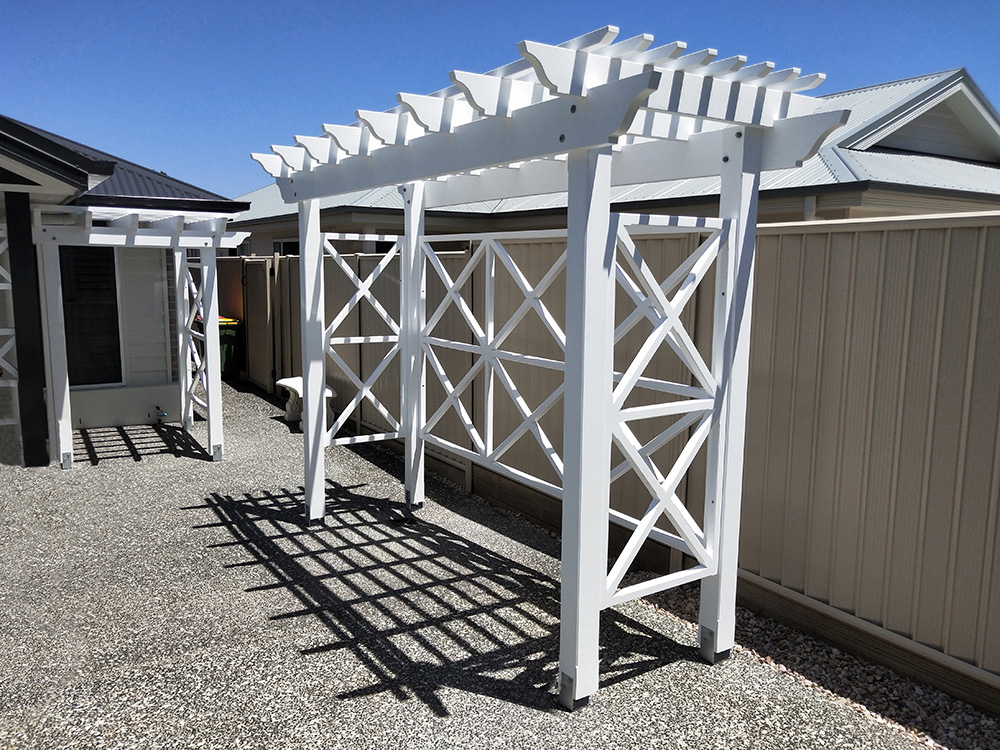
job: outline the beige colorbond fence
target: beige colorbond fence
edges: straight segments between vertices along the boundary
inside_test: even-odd
[[[1000,466],[1000,215],[762,227],[759,241],[741,555],[741,568],[989,671],[1000,674],[1000,537],[997,518]]]
[[[1000,538],[997,515],[1000,474],[1000,214],[762,226],[759,230],[740,568],[775,591],[794,592],[964,661],[986,672],[1000,674]],[[273,378],[250,377],[263,387],[299,369],[298,258],[245,259],[249,361],[273,355]],[[521,508],[540,520],[558,522],[556,502],[433,451],[462,472],[478,492]],[[556,242],[504,243],[532,284],[546,272],[562,248]],[[642,256],[667,272],[697,246],[697,236],[640,240]],[[682,316],[703,354],[710,348],[712,283],[709,278]],[[559,373],[526,367],[517,382],[530,406],[540,404],[558,384]],[[650,498],[631,473],[612,485],[614,507],[641,516]],[[531,439],[521,441],[507,457],[512,465],[551,480],[553,472]],[[530,354],[552,342],[529,322],[522,322],[505,347]],[[704,490],[704,465],[697,462],[678,492],[698,519]],[[328,320],[350,291],[346,277],[328,261],[326,272]],[[362,306],[338,333],[382,334],[376,314]],[[497,275],[497,321],[524,299]],[[366,376],[384,353],[357,347],[343,355]],[[328,369],[338,408],[345,406],[353,388],[331,363]],[[559,280],[542,299],[561,325],[566,291]],[[653,363],[659,377],[678,380],[689,377],[669,353]],[[382,377],[378,393],[388,405],[398,396],[398,367]],[[685,563],[678,554],[658,547],[642,560],[675,568]],[[561,408],[555,408],[542,424],[559,450],[561,446]],[[396,276],[386,272],[377,291],[388,306],[398,299]],[[469,354],[444,363],[454,383],[473,363]],[[382,429],[379,415],[366,404],[358,429]],[[380,256],[356,255],[349,260],[363,278]],[[428,375],[429,414],[444,396],[434,376]],[[265,267],[277,270],[265,293],[250,278]],[[481,390],[473,389],[466,405],[477,419],[481,413]],[[429,310],[441,298],[442,288],[429,274]],[[482,281],[479,269],[470,282],[474,307]],[[447,261],[457,270],[466,256],[459,254]],[[455,316],[450,323],[457,338],[463,324]],[[616,358],[633,346],[627,339],[616,350]],[[455,420],[452,440],[465,434]],[[662,447],[664,463],[675,445]],[[514,424],[496,426],[500,436]]]

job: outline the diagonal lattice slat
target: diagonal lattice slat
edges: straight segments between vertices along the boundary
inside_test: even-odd
[[[208,383],[207,360],[204,355],[205,336],[197,327],[198,320],[204,320],[204,289],[196,280],[192,270],[201,266],[197,261],[187,260],[184,265],[184,278],[188,291],[188,308],[186,312],[184,334],[189,341],[190,362],[185,365],[191,368],[193,376],[187,382],[187,398],[201,407],[207,409],[209,404],[197,391],[198,385],[202,387],[204,393],[208,393]]]

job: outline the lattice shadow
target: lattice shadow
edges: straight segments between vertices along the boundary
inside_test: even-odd
[[[325,527],[304,526],[302,492],[265,493],[240,499],[214,494],[205,501],[218,520],[202,527],[224,527],[235,540],[212,546],[240,546],[250,558],[233,566],[263,565],[276,580],[251,591],[286,590],[298,605],[270,617],[274,620],[316,617],[331,633],[331,641],[302,651],[305,656],[344,650],[362,669],[337,671],[338,678],[352,680],[337,696],[345,700],[387,692],[400,701],[415,696],[440,717],[449,714],[442,691],[453,688],[543,710],[554,710],[558,654],[559,608],[558,581],[506,556],[469,541],[443,527],[408,515],[403,505],[355,492],[363,485],[348,487],[330,482]],[[603,684],[609,685],[680,659],[697,659],[696,654],[618,612],[608,611],[602,621]]]
[[[73,447],[74,463],[88,462],[96,467],[102,460],[129,459],[139,463],[144,458],[163,454],[203,460],[212,459],[198,442],[179,426],[169,425],[133,425],[120,427],[85,428],[74,432]]]

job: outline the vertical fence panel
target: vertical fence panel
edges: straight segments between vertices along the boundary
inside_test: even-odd
[[[880,310],[878,289],[881,265],[881,232],[858,232],[853,236],[849,323],[846,333],[845,349],[841,356],[843,362],[844,380],[838,463],[836,514],[833,535],[830,604],[853,613],[856,606],[856,581],[857,563],[865,533],[861,522],[865,511],[866,490],[864,482],[864,471],[870,452],[871,381],[873,369],[873,350],[878,329],[875,324]]]
[[[249,381],[270,392],[273,388],[272,371],[274,367],[274,339],[273,316],[278,313],[279,308],[272,306],[272,287],[270,274],[273,267],[273,259],[244,259],[243,274],[245,281],[244,323],[247,347],[247,376]]]
[[[905,376],[906,329],[912,264],[912,232],[879,232],[883,238],[881,280],[878,293],[880,309],[877,321],[877,339],[871,370],[873,380],[870,419],[870,437],[865,478],[866,499],[862,523],[864,538],[858,557],[856,614],[870,622],[881,622],[884,617],[884,597],[891,551],[892,517],[898,473],[901,401]]]
[[[816,444],[816,417],[819,407],[823,313],[826,296],[827,237],[823,234],[803,235],[801,242],[802,261],[800,280],[798,319],[795,340],[796,364],[794,377],[795,403],[791,423],[788,481],[788,492],[785,502],[781,578],[777,579],[795,591],[804,592],[806,587],[807,556],[810,548],[811,502]],[[750,395],[751,403],[757,396],[751,386]],[[772,537],[768,543],[775,545]],[[765,442],[769,436],[761,436]],[[783,243],[790,238],[782,237]]]
[[[985,582],[990,579],[990,522],[995,523],[995,508],[991,517],[989,504],[979,500],[997,489],[992,485],[997,463],[986,459],[996,455],[998,439],[997,431],[1000,390],[996,386],[1000,365],[1000,315],[1000,247],[987,248],[986,229],[965,229],[952,231],[953,247],[959,248],[969,266],[975,269],[974,289],[978,292],[972,300],[968,379],[963,413],[966,423],[963,437],[966,441],[958,467],[953,526],[955,546],[949,578],[948,624],[945,643],[945,650],[966,661],[976,662],[979,630],[985,626],[980,617],[980,603]]]
[[[935,218],[765,228],[760,246],[761,269],[773,269],[777,282],[762,278],[760,287],[783,297],[793,308],[759,294],[755,333],[754,414],[767,413],[767,425],[748,454],[746,516],[759,516],[760,535],[744,539],[743,568],[903,635],[994,672],[1000,671],[998,492],[1000,474],[1000,232],[997,218]],[[789,260],[791,248],[801,248],[801,265]],[[793,399],[783,399],[783,383],[793,383]]]
[[[936,364],[938,320],[942,303],[941,279],[944,271],[942,247],[928,248],[918,232],[914,232],[914,263],[910,294],[904,393],[900,428],[899,477],[896,497],[903,501],[895,504],[893,520],[892,557],[890,567],[885,626],[898,633],[912,634],[912,603],[917,594],[916,576],[922,537],[924,503],[926,495],[928,439],[931,422],[928,406],[933,404],[933,374]],[[913,404],[923,404],[923,408],[908,408]]]

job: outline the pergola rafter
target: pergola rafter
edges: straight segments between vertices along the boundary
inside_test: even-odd
[[[829,132],[846,122],[847,112],[816,113],[816,101],[801,94],[824,79],[737,56],[719,59],[714,49],[688,53],[681,41],[655,48],[648,34],[616,42],[617,28],[607,27],[556,46],[527,41],[519,44],[521,59],[485,74],[451,72],[451,85],[430,95],[398,94],[398,105],[383,112],[360,110],[351,126],[323,125],[323,136],[296,136],[295,144],[253,156],[274,177],[285,202],[299,204],[307,509],[310,521],[324,516],[323,429],[324,352],[347,340],[325,325],[319,198],[390,185],[398,186],[404,202],[404,233],[394,244],[400,263],[399,321],[387,320],[402,374],[399,430],[379,436],[404,438],[406,499],[412,508],[422,503],[424,442],[432,443],[563,499],[563,560],[560,701],[570,708],[598,687],[598,622],[602,608],[695,579],[702,581],[701,653],[713,662],[733,646],[736,569],[757,194],[761,170],[795,167],[814,154]],[[567,231],[530,235],[565,243],[566,251],[537,285],[530,284],[503,243],[525,233],[464,238],[476,244],[465,270],[454,276],[444,269],[423,229],[424,210],[463,203],[562,192],[567,193]],[[708,175],[721,179],[719,218],[611,215],[611,187]],[[708,237],[667,279],[657,279],[635,241],[647,233],[701,233]],[[681,550],[696,560],[695,567],[622,589],[628,569],[647,538]],[[680,315],[711,268],[715,270],[713,346],[709,358],[698,350]],[[534,409],[523,399],[506,361],[562,372],[563,383]],[[679,483],[704,445],[708,469],[703,523],[699,525],[677,494]],[[638,519],[609,507],[609,484],[631,470],[652,498],[646,512]],[[553,339],[552,355],[543,358],[509,350],[503,343],[529,313]],[[547,458],[556,483],[503,463],[505,452],[530,433]],[[496,320],[493,292],[497,268],[503,268],[524,298],[511,320]],[[645,373],[663,346],[672,351],[696,384],[669,382]],[[650,332],[623,373],[614,371],[614,346],[643,320]],[[494,433],[495,393],[508,394],[521,424],[497,444]],[[475,267],[486,269],[484,317],[480,319],[462,293]],[[541,297],[563,272],[567,290],[565,325],[561,327]],[[438,356],[440,348],[470,353],[475,361],[462,378],[450,377]],[[446,310],[454,308],[468,327],[471,340],[453,341],[436,330]],[[608,520],[632,529],[632,536],[608,572]],[[539,421],[560,401],[564,415],[561,455]],[[482,382],[485,414],[480,428],[461,398],[473,382]],[[449,411],[466,428],[467,446],[440,437],[436,427]],[[444,401],[428,419],[425,400],[427,368],[446,391]],[[444,301],[427,318],[425,282],[431,272],[445,285]],[[668,441],[687,439],[672,466],[660,467],[656,454]],[[335,321],[343,321],[353,304],[371,296],[372,282],[352,276],[358,291]],[[614,322],[616,289],[621,289],[635,308],[616,328]],[[636,424],[673,421],[644,443]],[[661,399],[654,403],[630,404],[629,395],[640,389]],[[353,376],[360,393],[351,406],[371,397],[371,384]],[[625,460],[612,467],[612,444]]]

